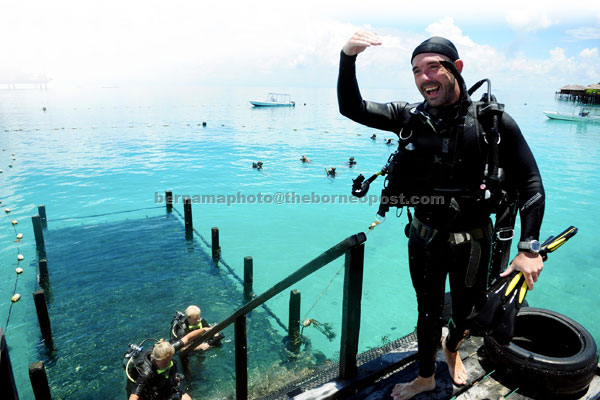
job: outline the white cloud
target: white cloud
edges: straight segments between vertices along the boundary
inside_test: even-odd
[[[203,83],[267,83],[272,80],[293,80],[292,85],[316,84],[334,85],[340,48],[358,27],[370,28],[368,22],[381,34],[384,44],[376,49],[370,49],[359,57],[359,66],[372,85],[388,86],[411,80],[409,58],[415,46],[430,35],[446,36],[454,42],[466,63],[464,75],[477,79],[487,76],[519,76],[534,65],[544,65],[549,72],[559,61],[549,56],[548,60],[532,60],[524,56],[507,57],[502,50],[479,39],[477,33],[491,23],[498,27],[502,15],[510,15],[511,26],[526,29],[546,27],[559,18],[556,6],[548,5],[546,14],[525,10],[518,14],[519,3],[511,0],[488,11],[482,2],[469,1],[458,9],[446,1],[434,1],[433,11],[424,12],[416,7],[411,8],[396,0],[383,0],[375,6],[356,0],[315,1],[292,3],[270,0],[251,2],[225,0],[221,2],[181,0],[174,4],[158,0],[106,0],[102,2],[59,0],[50,3],[39,0],[0,3],[0,15],[11,15],[0,26],[0,46],[3,50],[0,77],[8,71],[48,75],[56,80],[107,82],[114,80],[154,82],[175,80]],[[574,37],[589,37],[597,34],[597,28],[584,26],[569,33]],[[577,56],[578,63],[597,58],[592,49]],[[479,15],[475,25],[460,22],[465,15]],[[583,16],[600,7],[590,6]],[[578,4],[568,8],[577,10]]]
[[[600,39],[600,28],[596,27],[579,27],[581,28],[571,29],[566,31],[567,34],[575,39],[581,40],[596,39]]]
[[[548,28],[554,24],[554,22],[543,7],[536,6],[535,8],[520,8],[509,10],[506,15],[506,23],[512,28],[519,31],[526,31],[530,32]]]
[[[594,48],[590,49],[586,48],[582,50],[579,55],[583,58],[597,58],[599,54],[597,48]]]

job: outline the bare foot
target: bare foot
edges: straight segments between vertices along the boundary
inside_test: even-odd
[[[442,346],[444,351],[448,366],[450,375],[456,385],[463,385],[467,383],[468,374],[458,351],[452,352],[446,348],[446,338],[442,338]]]
[[[425,378],[418,376],[413,381],[406,383],[396,384],[392,392],[391,397],[395,400],[405,400],[410,399],[416,395],[420,393],[433,390],[436,386],[435,377],[433,374],[431,377]]]

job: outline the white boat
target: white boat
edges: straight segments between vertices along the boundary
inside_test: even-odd
[[[262,101],[250,100],[250,102],[253,106],[260,107],[291,107],[295,106],[295,102],[290,100],[290,94],[274,93],[268,93],[266,101]]]
[[[572,121],[581,122],[600,122],[600,113],[598,112],[600,109],[596,108],[588,107],[582,107],[579,112],[568,113],[551,111],[544,111],[544,113],[548,118],[553,119]]]

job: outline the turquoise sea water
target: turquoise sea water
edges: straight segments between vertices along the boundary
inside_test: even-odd
[[[208,238],[212,226],[220,227],[222,256],[242,276],[244,256],[254,257],[254,290],[259,294],[332,245],[355,232],[366,231],[378,205],[340,203],[331,197],[349,194],[351,181],[358,173],[369,175],[381,168],[394,148],[386,146],[382,140],[393,135],[357,125],[338,114],[334,89],[289,89],[297,103],[296,108],[253,109],[247,100],[263,97],[270,88],[194,88],[34,90],[0,90],[0,170],[0,201],[12,211],[1,216],[0,233],[0,324],[6,335],[21,397],[31,397],[27,371],[29,364],[43,358],[31,293],[36,288],[35,251],[31,219],[40,203],[46,206],[51,231],[147,217],[148,211],[118,212],[153,207],[167,189],[177,194],[246,197],[246,204],[193,204],[195,228]],[[551,256],[534,290],[527,295],[530,304],[564,313],[584,325],[600,342],[600,324],[594,314],[600,303],[600,268],[596,261],[600,253],[594,241],[600,216],[596,204],[600,191],[600,126],[547,120],[542,110],[571,110],[570,103],[555,102],[552,90],[542,94],[497,91],[497,96],[520,125],[538,161],[546,187],[547,201],[542,237],[558,233],[571,224],[580,228],[577,236]],[[408,272],[404,228],[406,217],[395,219],[392,212],[385,223],[367,235],[360,346],[361,351],[412,332],[416,321],[416,303]],[[342,275],[336,275],[344,261],[340,259],[295,286],[302,292],[302,316],[330,324],[339,335],[332,342],[310,326],[303,331],[315,347],[334,360],[339,349]],[[366,98],[382,101],[400,99],[419,100],[414,89],[406,96],[390,91],[362,91]],[[288,295],[286,291],[268,304],[283,321],[287,320]],[[291,199],[308,195],[310,203],[273,204],[267,200],[279,192]],[[23,299],[13,305],[8,323],[11,296],[15,285],[17,264],[25,270],[15,286]],[[73,373],[63,385],[86,388],[86,380]],[[324,167],[337,166],[338,176],[334,179],[325,177]],[[353,155],[359,163],[350,170],[344,162]],[[110,330],[111,312],[103,313],[99,302],[100,312]],[[251,168],[252,161],[264,161],[262,172]],[[50,380],[60,375],[51,364],[47,370]],[[298,161],[303,153],[313,161],[307,165]],[[110,369],[120,369],[120,351]],[[379,194],[381,181],[372,186],[372,194]],[[60,368],[74,371],[79,365],[64,364]],[[145,297],[128,300],[150,305]],[[25,235],[21,242],[14,242],[17,231]],[[68,280],[75,290],[78,281],[71,275]],[[122,339],[127,343],[139,341],[140,336]],[[26,258],[18,264],[16,256],[20,253]],[[173,302],[165,305],[171,314]],[[376,132],[378,141],[368,139]],[[82,360],[93,365],[94,359]]]

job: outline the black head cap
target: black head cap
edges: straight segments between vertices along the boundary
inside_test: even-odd
[[[423,42],[418,46],[415,49],[412,54],[411,61],[419,54],[426,53],[436,53],[444,55],[448,57],[453,61],[459,59],[458,51],[453,43],[447,39],[440,37],[431,37]]]

